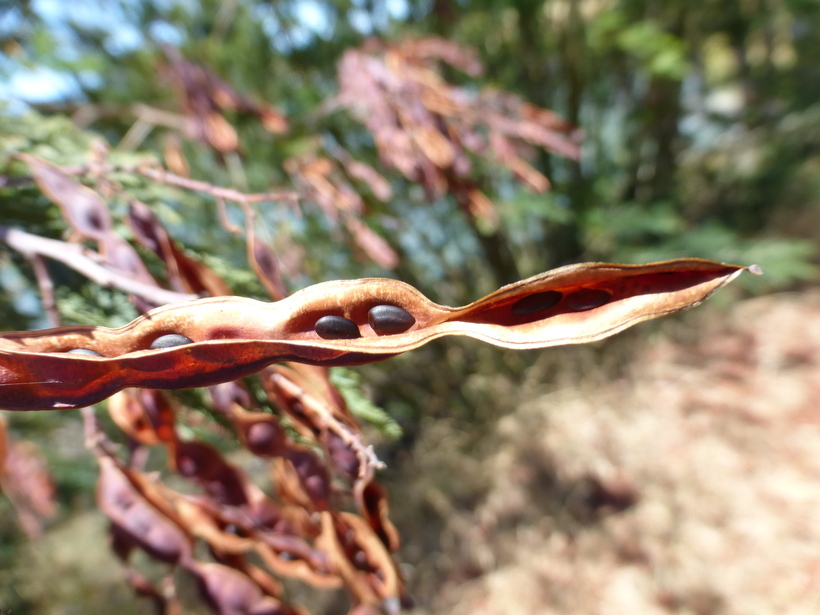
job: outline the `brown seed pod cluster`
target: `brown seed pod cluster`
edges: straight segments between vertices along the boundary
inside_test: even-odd
[[[111,522],[115,551],[127,566],[133,549],[141,549],[153,559],[184,569],[198,578],[204,597],[218,613],[256,613],[260,602],[277,606],[282,614],[302,612],[285,606],[280,578],[294,578],[321,588],[348,587],[357,603],[376,604],[401,598],[404,589],[390,553],[399,547],[396,531],[386,517],[384,494],[374,482],[370,460],[350,448],[357,427],[343,405],[334,406],[317,391],[307,392],[296,383],[308,386],[308,377],[322,382],[322,369],[308,367],[299,374],[269,373],[272,397],[281,385],[311,409],[310,429],[303,432],[308,441],[329,443],[324,454],[288,438],[279,416],[259,411],[241,383],[227,383],[209,390],[213,405],[234,427],[243,445],[257,457],[272,459],[271,474],[276,486],[276,498],[270,497],[247,478],[241,469],[225,460],[216,447],[201,441],[181,439],[176,432],[175,417],[179,412],[160,391],[128,389],[114,395],[107,407],[114,421],[139,447],[165,446],[171,470],[200,489],[201,495],[182,495],[114,456],[107,437],[93,424],[90,428],[101,470],[97,493],[99,507]],[[360,505],[361,517],[338,510],[340,480],[353,481],[369,501]],[[207,543],[215,562],[201,562],[192,555],[195,541]],[[142,580],[142,592],[172,602],[164,593]],[[241,585],[242,607],[227,608],[237,598],[232,588]],[[247,560],[251,556],[260,558],[266,568],[257,567]]]
[[[397,170],[410,180],[423,186],[430,202],[450,193],[469,217],[496,223],[498,215],[492,202],[482,191],[475,170],[475,158],[492,160],[494,165],[505,167],[516,181],[536,192],[545,192],[550,181],[528,162],[537,147],[575,160],[580,156],[579,133],[554,113],[527,103],[511,93],[486,88],[477,92],[448,83],[441,75],[442,63],[474,77],[484,70],[474,51],[442,38],[431,37],[422,39],[410,39],[388,46],[372,40],[359,48],[348,50],[339,62],[339,91],[337,102],[364,124],[372,135],[383,165]]]

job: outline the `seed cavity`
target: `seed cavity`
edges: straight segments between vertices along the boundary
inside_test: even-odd
[[[164,349],[193,343],[193,340],[181,334],[167,334],[156,339],[150,344],[150,349],[154,350],[159,349]]]
[[[102,357],[103,355],[97,352],[90,349],[80,348],[75,348],[66,352],[69,354],[85,355],[88,356]]]
[[[372,329],[379,335],[391,335],[405,332],[416,323],[415,318],[408,312],[402,308],[392,305],[379,305],[370,309],[368,313],[368,321]]]
[[[325,339],[355,339],[360,337],[359,329],[355,322],[343,317],[334,315],[329,315],[321,317],[317,320],[314,326],[315,332],[321,337]]]
[[[534,293],[518,300],[511,308],[512,313],[517,316],[524,316],[539,312],[553,307],[559,303],[562,297],[562,293],[553,290]]]
[[[592,309],[600,306],[608,302],[611,297],[611,293],[607,291],[599,289],[585,289],[574,292],[566,297],[566,305],[573,310],[582,311]]]

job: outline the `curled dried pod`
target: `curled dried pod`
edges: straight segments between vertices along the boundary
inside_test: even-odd
[[[193,562],[186,567],[194,576],[202,596],[217,615],[286,615],[292,611],[273,597],[265,595],[257,583],[245,573],[218,563],[209,563]]]
[[[457,308],[438,305],[407,284],[391,279],[368,279],[327,282],[304,289],[280,301],[268,303],[237,297],[216,297],[162,306],[118,329],[82,326],[0,334],[0,408],[13,410],[75,408],[93,404],[126,387],[173,389],[208,386],[248,376],[273,363],[287,361],[324,365],[354,365],[384,360],[447,335],[467,335],[505,348],[524,349],[593,342],[608,337],[642,321],[694,307],[739,275],[746,268],[697,259],[684,259],[644,265],[589,263],[562,267],[504,287],[471,304]],[[105,356],[92,362],[63,351],[67,348],[83,348],[90,338]],[[163,353],[145,352],[145,340],[154,340],[150,349],[165,349]],[[361,335],[364,324],[368,322],[375,335]]]
[[[183,530],[154,506],[139,492],[113,460],[107,457],[100,457],[100,472],[97,488],[97,500],[99,508],[117,528],[123,538],[146,551],[152,557],[162,562],[175,563],[184,559],[190,552],[190,540]]]
[[[360,461],[355,451],[340,436],[335,433],[330,431],[325,431],[324,443],[333,466],[339,471],[351,478],[357,478],[359,471]]]
[[[400,539],[398,531],[389,518],[388,501],[385,489],[376,482],[369,482],[359,481],[354,488],[354,492],[360,514],[367,521],[374,532],[388,549],[394,553],[400,547]]]
[[[306,449],[298,448],[291,448],[287,453],[286,457],[294,469],[304,491],[318,510],[327,510],[330,492],[330,481],[326,467],[321,462],[313,453]]]
[[[236,468],[225,461],[217,449],[210,445],[202,442],[188,441],[178,443],[174,446],[175,450],[174,463],[179,474],[191,479],[197,483],[213,498],[219,502],[236,506],[243,506],[248,503],[246,482],[242,474]]]
[[[273,420],[251,422],[243,427],[244,433],[244,438],[248,449],[254,454],[260,456],[276,456],[281,454],[284,449],[285,443],[285,434],[282,428]]]

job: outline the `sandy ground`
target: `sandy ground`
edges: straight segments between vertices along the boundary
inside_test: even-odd
[[[418,470],[471,479],[477,487],[460,502],[443,488],[427,481],[415,491],[444,521],[436,552],[425,551],[410,537],[406,544],[406,571],[420,598],[416,614],[459,615],[676,613],[706,615],[820,613],[820,293],[771,296],[742,302],[721,317],[698,320],[690,342],[672,341],[665,335],[646,345],[620,378],[600,378],[576,387],[528,387],[519,407],[476,447],[478,459],[452,461],[434,452],[451,446],[460,436],[445,428],[431,428],[418,448],[429,458]]]

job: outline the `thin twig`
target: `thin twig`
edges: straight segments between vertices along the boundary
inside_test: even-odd
[[[41,254],[34,254],[30,258],[39,288],[43,307],[47,315],[49,322],[52,327],[59,327],[61,324],[61,319],[56,307],[56,303],[54,295],[54,286],[46,266],[44,258]]]
[[[359,461],[359,469],[358,480],[369,482],[372,478],[374,470],[384,469],[387,465],[378,458],[373,447],[364,445],[360,434],[352,432],[349,427],[335,417],[332,409],[328,404],[304,391],[303,389],[283,375],[268,369],[269,377],[282,389],[286,391],[319,415],[325,427],[338,436],[348,446],[353,450]]]
[[[145,164],[125,166],[106,164],[100,165],[96,164],[92,167],[88,165],[60,167],[62,171],[71,175],[85,175],[92,174],[98,177],[102,174],[119,172],[139,174],[156,182],[210,195],[217,199],[221,199],[246,205],[256,203],[275,201],[287,201],[299,215],[298,205],[300,194],[295,191],[282,191],[259,193],[245,193],[235,189],[219,187],[209,183],[188,178],[172,173],[159,166],[150,166]],[[34,177],[18,177],[0,176],[0,187],[26,185],[34,182]]]
[[[176,186],[193,191],[206,193],[214,197],[238,203],[257,203],[269,201],[298,201],[300,195],[293,191],[286,191],[259,193],[244,193],[235,189],[218,187],[206,182],[191,179],[174,174],[164,169],[145,165],[126,166],[106,165],[101,170],[106,173],[122,172],[138,174],[157,182]],[[75,175],[83,175],[89,172],[88,166],[76,166],[74,167],[61,167],[64,172]]]
[[[84,445],[87,450],[95,451],[101,440],[101,431],[95,415],[94,408],[89,405],[80,409],[83,421]]]
[[[223,227],[230,233],[236,236],[241,235],[242,229],[231,221],[228,215],[225,199],[216,196],[216,199],[220,221]]]
[[[184,115],[175,112],[157,108],[141,103],[137,103],[130,105],[105,105],[83,104],[79,105],[67,104],[44,104],[34,105],[36,109],[43,113],[54,114],[70,114],[73,122],[80,128],[85,128],[103,118],[113,118],[120,119],[126,116],[133,116],[153,125],[166,127],[175,130],[184,131],[188,120]]]
[[[140,282],[102,266],[84,254],[81,246],[38,236],[16,229],[0,226],[0,240],[27,257],[32,258],[38,254],[63,263],[103,287],[115,288],[142,298],[156,305],[186,301],[197,299],[198,295],[168,290]]]
[[[137,149],[143,142],[154,128],[154,125],[139,118],[131,125],[131,126],[116,147],[117,150],[129,152]]]
[[[103,430],[96,414],[94,406],[87,406],[80,409],[83,424],[84,442],[85,449],[95,454],[99,458],[105,455],[115,460],[120,447],[109,439]]]
[[[130,111],[140,120],[150,124],[162,126],[184,132],[189,121],[185,115],[169,111],[148,106],[142,103],[136,103],[130,107]]]
[[[291,192],[244,193],[234,189],[218,187],[208,183],[190,179],[175,175],[163,169],[157,169],[145,167],[133,167],[132,169],[124,168],[122,170],[130,170],[161,183],[174,185],[194,191],[204,192],[218,198],[240,203],[257,203],[269,201],[297,201],[299,197],[298,192]]]

